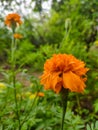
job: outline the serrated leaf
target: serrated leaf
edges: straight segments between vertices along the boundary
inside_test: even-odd
[[[88,129],[86,130],[91,130],[90,125],[87,124],[86,128]]]

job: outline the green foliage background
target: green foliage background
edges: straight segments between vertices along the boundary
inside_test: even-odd
[[[28,15],[20,14],[23,18],[23,23],[20,28],[16,30],[23,35],[22,39],[17,41],[18,46],[17,51],[15,56],[16,58],[16,62],[17,66],[22,66],[25,70],[25,68],[30,72],[42,72],[45,61],[49,58],[55,53],[63,53],[72,54],[81,60],[85,61],[88,68],[90,68],[88,75],[87,87],[85,91],[85,94],[81,95],[71,94],[69,96],[68,110],[66,116],[65,124],[65,129],[72,130],[93,130],[98,129],[98,73],[98,1],[96,0],[91,1],[87,0],[61,0],[58,2],[57,0],[53,0],[51,4],[51,8],[47,14],[42,7],[42,3],[49,0],[33,0],[30,2],[35,2],[35,6],[32,10],[32,7],[28,6],[32,11],[32,13]],[[48,92],[45,91],[46,98],[42,99],[38,99],[35,104],[33,112],[31,112],[31,116],[29,117],[28,121],[23,124],[22,130],[30,129],[30,130],[34,129],[39,130],[43,129],[44,130],[59,130],[60,124],[61,115],[61,111],[60,106],[61,106],[59,96],[57,96],[50,91]],[[3,67],[5,69],[10,68],[9,64],[10,58],[10,48],[11,38],[10,36],[12,32],[7,28],[4,24],[5,15],[1,14],[0,21],[0,57],[1,71]],[[0,116],[0,120],[2,125],[0,127],[3,130],[3,126],[5,126],[5,129],[10,130],[17,126],[17,119],[15,123],[14,123],[13,119],[16,119],[15,115],[11,115],[10,111],[14,104],[8,105],[11,99],[13,102],[13,97],[10,96],[7,102],[8,106],[4,111],[3,109],[5,106],[5,99],[9,94],[6,91],[2,94],[0,94],[1,99],[0,100],[0,105],[2,106],[1,110],[3,110]],[[10,11],[12,10],[15,11],[11,5],[12,1],[8,0],[5,5],[3,0],[1,2],[5,10]],[[20,7],[19,5],[26,2],[25,0],[18,2],[16,0],[16,6]],[[27,103],[30,105],[32,101],[25,100],[22,105],[23,107]],[[6,122],[6,116],[7,112],[10,118]],[[21,121],[24,115],[20,111]],[[19,91],[22,85],[18,83]],[[12,93],[12,90],[7,90],[11,93]],[[46,120],[45,124],[42,122]],[[33,14],[36,14],[36,18]],[[38,87],[40,85],[38,81]],[[77,103],[79,99],[79,104]],[[24,109],[20,108],[26,112]],[[5,76],[8,78],[8,75]],[[2,78],[0,81],[3,81]],[[37,88],[34,89],[37,91]]]

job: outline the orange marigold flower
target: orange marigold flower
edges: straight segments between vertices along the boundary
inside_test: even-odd
[[[39,92],[38,91],[37,96],[42,97],[44,97],[44,93],[43,92]]]
[[[83,92],[86,85],[85,86],[85,81],[87,80],[86,76],[86,72],[90,69],[86,68],[85,69],[85,64],[84,62],[77,59],[72,55],[62,54],[54,54],[52,58],[48,59],[44,65],[44,72],[42,76],[41,77],[41,84],[45,86],[44,87],[47,91],[47,89],[51,89],[55,91],[57,93],[59,93],[61,91],[62,87],[66,89],[68,89],[73,92],[79,92],[79,93]]]
[[[9,14],[6,16],[5,23],[6,25],[10,27],[14,25],[16,28],[17,24],[19,25],[23,23],[22,22],[19,15],[16,13],[11,13],[13,14]]]
[[[15,39],[21,39],[23,36],[21,34],[15,33],[14,36]]]

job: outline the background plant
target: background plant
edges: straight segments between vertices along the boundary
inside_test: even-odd
[[[4,19],[6,12],[12,12],[11,9],[15,12],[21,12],[21,16],[23,16],[24,23],[17,31],[23,34],[24,39],[18,40],[18,49],[16,53],[16,67],[23,66],[22,74],[23,78],[20,78],[21,74],[17,76],[18,78],[27,82],[23,83],[23,81],[17,81],[17,91],[20,94],[26,91],[32,92],[31,88],[28,87],[31,85],[26,83],[30,81],[30,76],[32,76],[32,72],[36,72],[37,77],[42,71],[43,65],[47,58],[51,57],[53,53],[70,53],[74,55],[81,60],[85,61],[90,70],[88,74],[88,79],[86,91],[83,95],[78,95],[79,101],[75,100],[78,99],[74,93],[70,95],[69,104],[69,109],[75,117],[73,119],[70,115],[70,118],[67,123],[71,121],[77,119],[75,124],[73,122],[73,127],[78,126],[78,120],[82,120],[80,121],[84,128],[75,128],[78,129],[86,129],[87,123],[91,128],[91,123],[95,123],[98,119],[97,105],[98,81],[98,63],[97,58],[98,52],[96,43],[95,43],[98,39],[98,28],[97,30],[98,22],[98,10],[97,6],[98,4],[97,0],[92,1],[86,0],[73,0],[67,1],[69,0],[52,1],[51,8],[48,13],[43,9],[42,5],[44,1],[37,0],[34,8],[28,5],[25,9],[28,13],[27,8],[32,10],[30,14],[27,14],[21,11],[20,5],[27,1],[15,1],[14,6],[11,6],[12,1],[11,0],[4,2],[5,0],[1,1],[2,6],[0,18],[0,77],[0,81],[6,83],[7,89],[0,93],[1,98],[0,104],[0,108],[2,112],[0,112],[0,117],[1,121],[0,125],[1,129],[10,127],[9,129],[16,127],[16,123],[12,120],[17,118],[10,112],[13,107],[12,99],[13,99],[11,86],[9,85],[10,81],[10,77],[11,73],[9,72],[10,66],[9,66],[11,38],[10,39],[11,32],[5,27],[4,23]],[[57,98],[54,94],[50,92],[49,94],[45,92],[48,97],[41,98],[42,105],[42,109],[41,114],[39,120],[38,111],[35,112],[30,115],[36,114],[29,120],[25,122],[22,129],[30,128],[39,129],[41,128],[46,129],[51,129],[53,128],[57,130],[59,126],[60,116],[58,118],[57,113],[53,114],[52,110],[47,108],[46,102],[50,103],[50,109],[53,103],[58,105],[59,101],[55,101],[52,99]],[[71,122],[70,125],[65,124],[66,129],[71,129]],[[47,127],[42,121],[46,119],[48,120]],[[56,117],[51,119],[49,115],[57,115]],[[5,120],[8,116],[10,117],[9,120]],[[24,100],[25,103],[30,100]],[[40,104],[38,109],[40,110],[41,104]],[[37,123],[41,124],[38,127]],[[31,4],[35,1],[32,0]],[[35,17],[35,13],[37,16],[39,17]],[[12,126],[8,125],[12,123]],[[78,115],[79,119],[76,118]],[[56,107],[55,109],[60,109]],[[6,73],[4,72],[6,69]],[[22,114],[20,111],[20,115]]]

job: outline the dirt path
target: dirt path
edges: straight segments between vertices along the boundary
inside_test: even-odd
[[[33,72],[29,74],[27,72],[26,74],[18,73],[16,77],[18,81],[24,85],[25,86],[30,86],[31,82],[30,81],[30,77],[35,76],[33,77],[38,78],[42,75],[41,74],[40,72]]]
[[[34,76],[35,78],[39,78],[41,74],[41,72],[31,72],[33,73],[29,72],[31,73],[27,72],[29,73],[18,73],[16,77],[16,81],[17,80],[22,84],[24,85],[22,86],[30,86],[31,82],[30,81],[30,77]],[[0,82],[5,81],[4,79],[6,78],[4,76],[1,72],[0,75]]]

